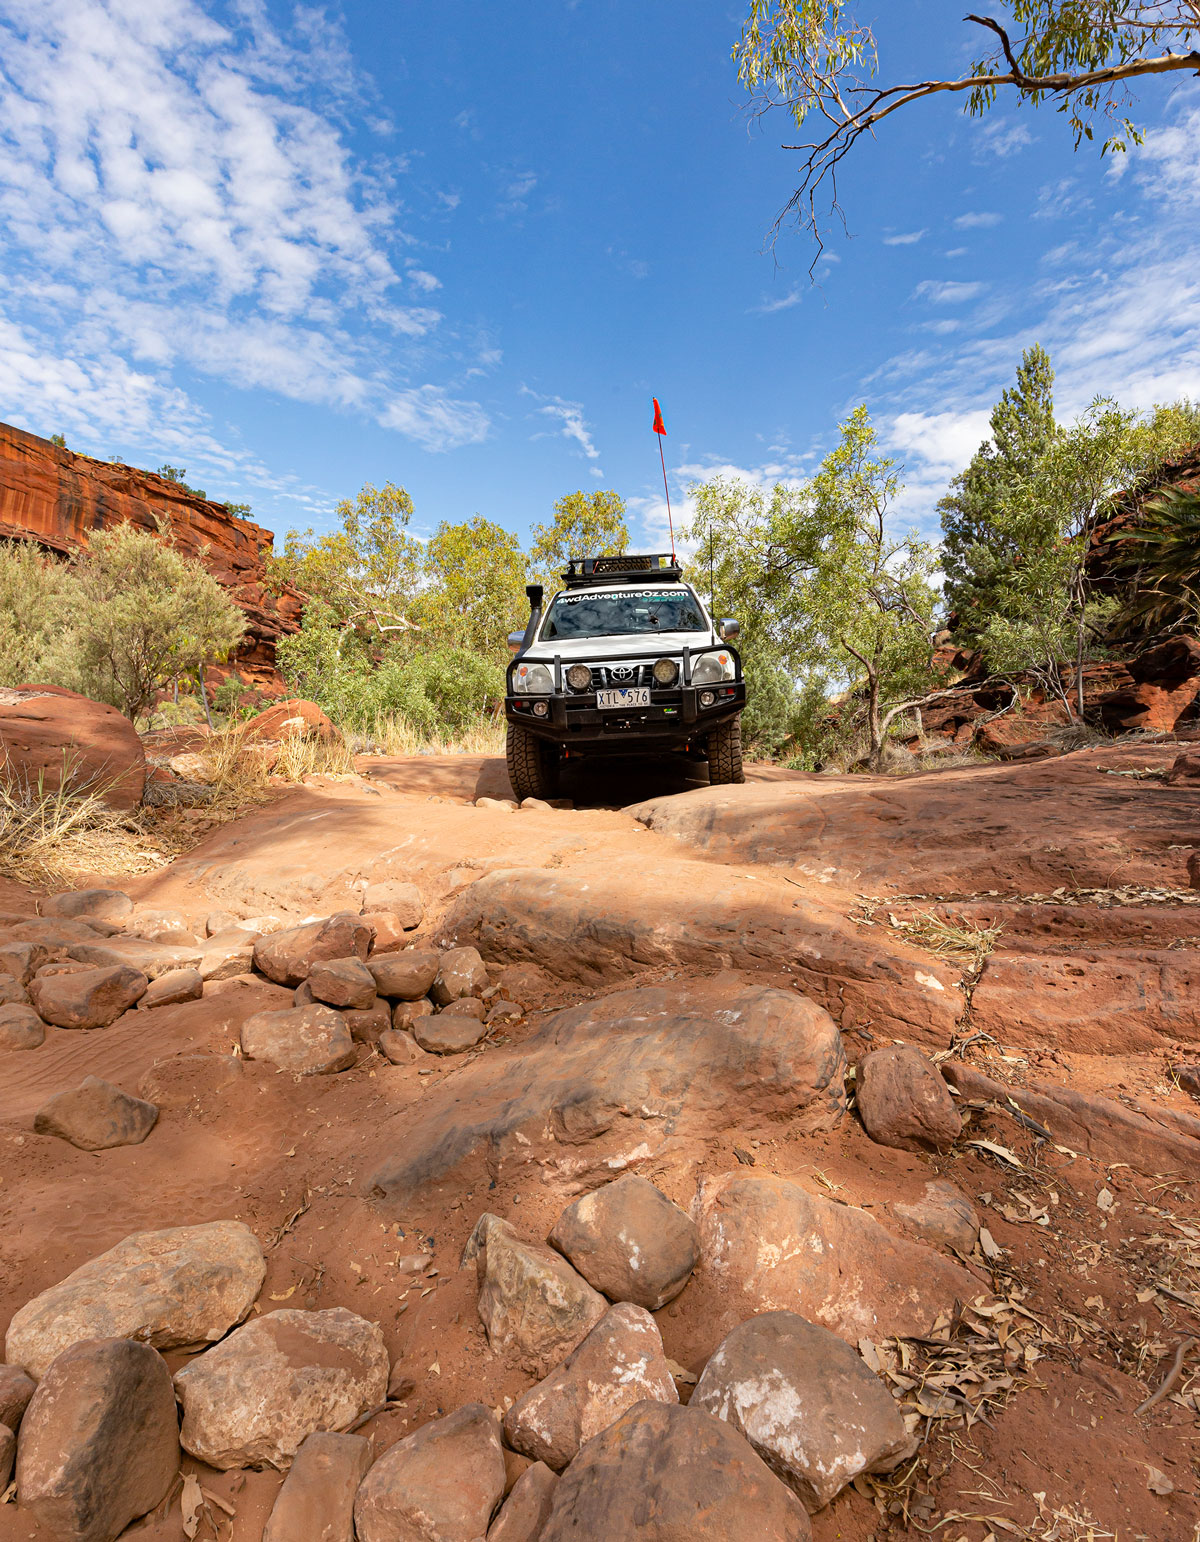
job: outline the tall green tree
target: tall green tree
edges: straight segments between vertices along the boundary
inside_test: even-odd
[[[318,537],[311,528],[304,532],[288,531],[283,551],[269,565],[274,581],[287,581],[327,606],[334,620],[346,631],[379,638],[414,627],[410,614],[423,568],[421,544],[408,530],[414,508],[407,490],[388,481],[381,489],[366,483],[354,499],[341,500],[335,509],[341,529]]]
[[[863,405],[840,426],[838,442],[810,481],[800,486],[777,485],[769,494],[725,478],[693,489],[698,513],[687,533],[704,555],[712,538],[715,584],[723,609],[729,599],[747,618],[748,652],[765,640],[770,656],[795,679],[820,672],[860,692],[871,767],[879,769],[890,723],[901,712],[923,700],[930,690],[930,644],[936,595],[931,580],[936,563],[933,549],[914,534],[899,534],[893,529],[892,506],[900,487],[897,463],[878,453],[877,434]]]
[[[878,83],[879,58],[868,9],[848,0],[750,0],[749,13],[734,51],[740,77],[758,111],[782,107],[807,139],[787,148],[802,151],[801,180],[785,210],[817,237],[824,213],[836,206],[836,177],[842,159],[892,114],[933,96],[961,95],[971,116],[986,115],[1002,94],[1037,107],[1049,100],[1066,117],[1075,145],[1094,138],[1096,122],[1101,122],[1104,151],[1121,151],[1141,137],[1130,115],[1128,82],[1147,77],[1166,77],[1200,67],[1200,4],[1195,0],[1006,0],[1007,26],[988,16],[968,15],[983,49],[957,78],[923,78],[911,84]],[[917,53],[934,46],[932,38],[913,38]]]
[[[552,521],[534,526],[530,560],[537,572],[550,580],[557,578],[569,559],[623,553],[629,549],[630,537],[626,522],[626,504],[619,494],[611,490],[597,490],[590,493],[580,490],[556,500]]]
[[[478,514],[470,522],[440,524],[425,548],[423,568],[426,582],[415,608],[424,635],[432,640],[485,655],[502,656],[507,633],[524,623],[526,562],[517,536]]]
[[[1054,373],[1048,353],[1037,344],[1024,351],[1014,386],[1004,390],[990,417],[991,438],[983,443],[965,470],[952,480],[948,494],[938,503],[943,533],[941,560],[946,579],[944,592],[948,609],[954,614],[956,634],[964,641],[976,642],[1001,602],[1001,593],[1010,582],[1013,568],[1023,560],[1020,543],[1026,533],[1007,530],[1004,512],[1016,490],[1028,482],[1056,435],[1053,398]]]

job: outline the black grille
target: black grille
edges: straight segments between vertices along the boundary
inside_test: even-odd
[[[594,666],[591,671],[591,689],[599,689],[644,686],[653,686],[653,663],[607,666]]]

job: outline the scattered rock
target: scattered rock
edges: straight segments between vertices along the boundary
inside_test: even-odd
[[[261,1542],[353,1542],[353,1501],[359,1486],[371,1464],[372,1452],[369,1440],[352,1434],[321,1432],[310,1434],[301,1444],[274,1505]]]
[[[869,1135],[878,1143],[895,1148],[916,1151],[948,1149],[961,1132],[962,1121],[941,1075],[920,1051],[909,1045],[891,1045],[871,1052],[859,1063],[856,1082],[856,1106]]]
[[[377,1042],[380,1050],[391,1063],[399,1065],[411,1064],[423,1058],[423,1053],[410,1033],[394,1029],[389,1029],[379,1035]]]
[[[0,1006],[29,1004],[29,995],[27,989],[20,981],[9,975],[0,975]]]
[[[317,704],[303,699],[289,699],[275,703],[243,724],[241,731],[247,740],[271,743],[294,738],[314,738],[325,743],[336,744],[342,742],[342,735],[336,726]]]
[[[333,1074],[354,1065],[356,1053],[351,1033],[339,1013],[328,1007],[315,1005],[257,1013],[246,1019],[241,1028],[240,1041],[243,1055],[250,1060],[263,1060],[301,1075]]]
[[[177,910],[144,910],[136,909],[126,922],[126,933],[153,942],[192,947],[196,945],[196,937],[192,927],[185,916]]]
[[[34,978],[29,990],[31,1001],[42,1020],[60,1027],[74,1029],[93,1029],[108,1026],[139,1000],[148,987],[147,977],[141,971],[123,964]]]
[[[693,1277],[694,1310],[708,1311],[715,1331],[721,1333],[752,1314],[776,1310],[794,1311],[856,1345],[859,1339],[925,1335],[940,1312],[950,1310],[956,1298],[969,1305],[984,1289],[972,1274],[926,1246],[891,1234],[862,1211],[811,1194],[783,1177],[746,1170],[702,1179],[694,1211],[700,1231],[701,1261]]]
[[[139,1087],[139,1095],[162,1108],[185,1108],[196,1099],[208,1097],[224,1091],[239,1082],[244,1074],[243,1060],[232,1055],[186,1054],[157,1060],[142,1077]]]
[[[439,1015],[468,1018],[478,1023],[484,1022],[487,1015],[487,1008],[484,1002],[478,997],[465,997],[451,1002],[441,1009]]]
[[[201,954],[199,969],[203,982],[214,982],[250,973],[254,965],[254,952],[256,940],[252,934],[235,927],[210,937]]]
[[[200,945],[182,946],[175,944],[150,942],[134,937],[120,937],[72,944],[67,951],[71,958],[95,967],[125,966],[138,970],[151,980],[171,971],[199,967],[203,956]]]
[[[50,949],[43,945],[27,941],[11,941],[0,944],[0,977],[7,977],[23,985],[27,984],[38,968],[50,959]]]
[[[414,930],[420,926],[424,916],[424,904],[419,888],[413,883],[387,880],[368,884],[364,892],[362,910],[364,916],[379,911],[390,913],[395,916],[405,931]]]
[[[382,1033],[391,1030],[392,1017],[386,1001],[376,1000],[370,1007],[363,1009],[344,1009],[340,1013],[355,1043],[376,1043]]]
[[[1172,1074],[1180,1088],[1194,1098],[1200,1099],[1200,1065],[1194,1064],[1180,1064],[1172,1067]],[[3,1024],[4,1019],[3,1010],[0,1008],[0,1042],[2,1042]]]
[[[497,998],[488,1011],[486,1021],[489,1027],[493,1025],[508,1025],[518,1022],[524,1018],[526,1009],[518,1002]]]
[[[251,1321],[176,1374],[175,1387],[184,1413],[181,1438],[185,1451],[219,1469],[271,1466],[285,1470],[308,1435],[341,1428],[385,1399],[390,1363],[379,1326],[342,1308],[321,1311],[277,1310]]]
[[[371,929],[358,917],[346,911],[330,917],[316,920],[260,937],[254,944],[254,963],[261,973],[274,982],[293,987],[309,977],[315,964],[320,961],[353,957],[365,961],[372,941]]]
[[[564,1254],[589,1283],[612,1300],[631,1302],[655,1312],[683,1290],[699,1258],[698,1234],[694,1223],[650,1182],[636,1175],[626,1175],[576,1200],[560,1216],[548,1240]]]
[[[11,1479],[15,1463],[17,1444],[16,1435],[10,1427],[0,1421],[0,1493],[7,1489]]]
[[[543,1463],[535,1462],[518,1477],[487,1533],[486,1542],[538,1542],[550,1513],[557,1481],[557,1475]]]
[[[374,980],[377,991],[382,996],[401,1001],[416,1001],[426,997],[436,978],[441,964],[441,955],[433,951],[422,951],[413,949],[385,955],[372,954],[366,965]]]
[[[1194,851],[1189,856],[1187,862],[1187,872],[1189,887],[1200,890],[1200,852]]]
[[[463,1253],[463,1263],[476,1262],[478,1286],[478,1311],[493,1349],[515,1348],[526,1368],[540,1373],[575,1348],[605,1314],[609,1304],[560,1255],[543,1246],[523,1240],[503,1219],[486,1212],[476,1225]]]
[[[8,1050],[25,1050],[39,1047],[45,1040],[45,1024],[31,1006],[14,1003],[0,1005],[0,1052]]]
[[[157,1123],[159,1109],[152,1103],[130,1096],[114,1085],[98,1077],[88,1075],[78,1087],[54,1095],[35,1113],[34,1133],[58,1137],[85,1151],[99,1151],[143,1142]]]
[[[845,1059],[840,1032],[828,1013],[794,991],[763,987],[731,973],[708,979],[628,989],[549,1015],[518,1048],[501,1059],[485,1054],[455,1076],[452,1085],[429,1092],[372,1178],[375,1190],[399,1207],[468,1161],[487,1161],[489,1177],[530,1175],[531,1182],[569,1184],[571,1194],[609,1180],[617,1171],[679,1155],[691,1161],[696,1144],[731,1128],[770,1133],[785,1119],[794,1132],[831,1129],[843,1115]]]
[[[20,1507],[58,1542],[112,1542],[130,1522],[152,1510],[169,1492],[179,1469],[180,1453],[177,1416],[170,1374],[160,1354],[147,1346],[118,1337],[78,1342],[59,1355],[43,1376],[23,1420],[17,1466]]]
[[[187,968],[168,972],[151,981],[146,991],[137,1004],[142,1009],[173,1005],[203,998],[204,979],[198,968]]]
[[[372,956],[385,954],[405,946],[406,932],[398,915],[390,911],[363,912],[362,920],[374,929],[374,941],[372,947]]]
[[[505,1467],[497,1421],[487,1408],[475,1402],[433,1422],[395,1444],[382,1454],[361,1484],[353,1511],[358,1542],[471,1542],[484,1536],[505,1488]]]
[[[434,1010],[433,1004],[426,997],[415,1001],[398,1001],[392,1011],[392,1027],[398,1031],[411,1031],[413,1024],[418,1018],[432,1014]]]
[[[322,960],[314,964],[306,982],[315,1000],[340,1008],[364,1009],[373,1005],[376,999],[376,987],[374,978],[364,962],[358,957]]]
[[[508,813],[515,812],[519,806],[514,800],[491,798],[493,797],[482,796],[475,799],[474,804],[475,808],[494,810],[498,812]]]
[[[18,1365],[0,1365],[0,1423],[14,1431],[18,1430],[24,1413],[36,1387],[34,1380]]]
[[[710,1358],[688,1404],[732,1424],[813,1513],[825,1506],[861,1472],[889,1472],[914,1449],[899,1408],[886,1388],[844,1340],[790,1311],[764,1313],[734,1328]]]
[[[6,1332],[6,1359],[39,1380],[58,1354],[81,1339],[137,1336],[159,1349],[221,1338],[249,1312],[267,1272],[262,1251],[252,1232],[241,1221],[223,1220],[200,1225],[132,1234],[33,1299],[15,1313]]]
[[[205,936],[211,938],[238,925],[237,918],[229,912],[221,911],[213,911],[208,914],[205,921]]]
[[[911,1203],[896,1202],[891,1209],[899,1219],[928,1241],[948,1247],[965,1257],[974,1250],[980,1228],[979,1216],[969,1200],[952,1182],[940,1180],[926,1183],[921,1200]]]
[[[100,888],[61,892],[43,899],[40,906],[41,916],[60,918],[95,918],[112,922],[124,921],[133,911],[133,900],[122,891]]]
[[[641,1400],[678,1403],[678,1394],[664,1355],[657,1324],[646,1309],[627,1302],[612,1307],[561,1365],[517,1400],[504,1416],[505,1441],[516,1450],[559,1471],[574,1459],[581,1447]]]
[[[410,1030],[417,1043],[428,1052],[442,1055],[462,1053],[480,1042],[486,1033],[486,1025],[482,1020],[482,1013],[456,1012],[445,1009],[435,1015],[422,1015],[414,1018]]]
[[[473,947],[450,948],[441,955],[439,970],[429,993],[436,1004],[443,1007],[460,999],[480,995],[489,983],[487,971],[479,952]]]
[[[641,1542],[750,1542],[811,1542],[811,1525],[803,1505],[729,1424],[695,1408],[642,1401],[587,1445],[557,1483],[550,1515],[539,1542],[580,1542],[584,1539],[636,1538]]]

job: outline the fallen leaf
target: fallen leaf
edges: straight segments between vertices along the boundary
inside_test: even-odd
[[[183,1529],[186,1538],[195,1539],[199,1528],[201,1511],[204,1503],[202,1491],[199,1482],[193,1474],[185,1474],[181,1498],[181,1509]]]
[[[1000,1144],[986,1140],[980,1139],[966,1142],[966,1144],[989,1152],[1008,1164],[1018,1168],[1023,1167],[1023,1163],[1010,1149]]]
[[[1175,1485],[1166,1474],[1153,1465],[1147,1465],[1147,1485],[1151,1492],[1164,1496],[1171,1494],[1175,1489]]]
[[[1003,1249],[996,1243],[987,1227],[980,1227],[979,1240],[980,1247],[986,1259],[992,1261],[1003,1256]]]
[[[284,1292],[277,1294],[273,1293],[269,1295],[272,1301],[284,1301],[291,1298],[297,1288],[297,1284],[295,1283]]]
[[[696,1384],[698,1380],[697,1376],[672,1359],[667,1358],[666,1363],[668,1371],[672,1378],[690,1385]]]
[[[441,1376],[440,1361],[436,1360],[428,1367],[429,1372]]]
[[[875,1344],[868,1339],[861,1339],[858,1343],[859,1352],[863,1360],[872,1371],[878,1374],[881,1370],[881,1364]]]

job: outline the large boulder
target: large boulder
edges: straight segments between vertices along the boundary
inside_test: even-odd
[[[477,1308],[493,1349],[514,1349],[527,1369],[542,1371],[576,1346],[605,1314],[608,1304],[562,1257],[544,1246],[521,1239],[510,1225],[495,1215],[483,1214],[464,1249],[463,1264],[476,1263],[478,1287]]]
[[[31,1006],[18,1003],[0,1004],[0,1051],[32,1049],[41,1046],[45,1037],[45,1024]]]
[[[355,956],[342,959],[319,960],[313,965],[306,982],[315,1000],[337,1008],[366,1009],[376,1002],[376,985],[374,977],[362,960]]]
[[[301,1444],[271,1512],[261,1542],[353,1542],[353,1504],[359,1486],[372,1461],[371,1443],[364,1437],[350,1434],[320,1432],[309,1435]]]
[[[476,1403],[462,1407],[394,1444],[382,1454],[360,1485],[353,1511],[358,1542],[473,1542],[485,1536],[493,1514],[505,1491],[505,1465],[498,1422],[488,1408]]]
[[[219,1469],[263,1466],[286,1469],[306,1438],[317,1431],[343,1429],[364,1412],[386,1400],[389,1358],[379,1326],[341,1307],[323,1311],[277,1310],[251,1321],[176,1374],[175,1386],[183,1411],[182,1444],[190,1454]]]
[[[276,703],[245,722],[240,731],[246,739],[253,741],[277,742],[293,738],[314,738],[322,742],[334,744],[342,743],[342,735],[335,725],[317,704],[303,699],[287,699]]]
[[[585,1443],[617,1420],[628,1408],[643,1400],[678,1403],[678,1394],[664,1354],[657,1324],[647,1310],[628,1302],[612,1307],[566,1360],[538,1384],[522,1394],[503,1417],[506,1443],[513,1449],[558,1471],[568,1466]]]
[[[70,788],[95,792],[110,808],[125,810],[141,803],[146,777],[145,750],[132,723],[114,708],[57,686],[29,685],[0,689],[0,759],[6,760],[7,774],[32,787],[40,782],[47,791],[57,791],[65,781]]]
[[[57,1542],[112,1542],[129,1523],[154,1508],[169,1492],[179,1468],[180,1451],[175,1400],[168,1368],[156,1350],[128,1340],[110,1338],[78,1342],[61,1354],[47,1371],[31,1401],[22,1424],[16,1470],[20,1505]]]
[[[159,1110],[154,1104],[129,1095],[114,1085],[98,1077],[88,1075],[79,1086],[54,1095],[36,1113],[33,1125],[36,1133],[58,1137],[83,1150],[96,1151],[143,1142],[156,1124]]]
[[[113,923],[123,922],[133,911],[133,900],[123,891],[99,887],[64,891],[45,897],[40,904],[40,912],[44,917],[97,920]]]
[[[912,1045],[890,1045],[868,1053],[857,1067],[856,1106],[870,1137],[878,1143],[895,1148],[919,1151],[948,1149],[961,1132],[962,1120],[944,1081],[932,1063]]]
[[[44,1021],[59,1027],[73,1029],[93,1029],[108,1026],[138,1001],[145,992],[149,983],[145,974],[127,964],[121,963],[63,973],[40,975],[30,982],[29,995],[35,1009]]]
[[[971,1273],[928,1247],[891,1234],[862,1211],[812,1194],[784,1177],[740,1171],[702,1179],[695,1206],[702,1256],[688,1294],[693,1306],[718,1334],[751,1315],[774,1310],[794,1311],[856,1345],[859,1339],[926,1335],[940,1313],[951,1310],[956,1299],[969,1306],[985,1289]]]
[[[557,1484],[549,1518],[539,1542],[586,1542],[601,1538],[665,1542],[810,1542],[812,1528],[803,1505],[729,1424],[692,1407],[642,1401],[584,1447]]]
[[[312,1005],[255,1013],[241,1025],[240,1040],[243,1055],[248,1059],[265,1061],[300,1075],[332,1074],[354,1065],[356,1050],[351,1031],[339,1013],[326,1005]]]
[[[418,1001],[426,996],[437,977],[441,964],[441,955],[434,951],[411,949],[399,952],[374,955],[367,960],[367,967],[373,977],[378,994],[398,1001]]]
[[[1105,727],[1117,732],[1135,730],[1170,733],[1200,693],[1200,643],[1193,636],[1179,635],[1153,647],[1129,662],[1125,667],[1134,684],[1109,693],[1100,701],[1100,717]]]
[[[199,967],[203,954],[198,943],[187,946],[147,941],[136,937],[114,937],[106,939],[74,943],[67,949],[69,958],[97,967],[127,966],[139,971],[150,981],[172,971]]]
[[[488,1162],[489,1176],[533,1170],[534,1182],[560,1181],[573,1192],[611,1178],[616,1171],[711,1141],[730,1127],[748,1134],[830,1129],[845,1111],[845,1060],[840,1033],[827,1011],[793,991],[768,988],[727,973],[712,979],[631,989],[555,1013],[501,1063],[485,1056],[446,1086],[427,1093],[415,1117],[406,1116],[388,1158],[374,1171],[374,1189],[399,1206],[471,1159]]]
[[[279,984],[295,987],[308,977],[314,964],[322,960],[352,957],[365,961],[374,933],[360,918],[347,911],[326,918],[318,919],[272,933],[256,940],[253,951],[254,964],[267,978]]]
[[[512,1488],[488,1531],[486,1542],[538,1542],[550,1513],[557,1481],[557,1475],[543,1463],[535,1462],[522,1473]]]
[[[682,1291],[699,1259],[698,1236],[694,1222],[649,1181],[637,1175],[626,1175],[574,1201],[560,1216],[549,1237],[550,1243],[567,1257],[588,1282],[612,1300],[630,1302],[655,1312]]]
[[[265,1277],[266,1267],[261,1248],[252,1232],[242,1222],[226,1220],[199,1225],[133,1234],[30,1301],[13,1315],[6,1336],[6,1359],[40,1380],[55,1357],[76,1341],[102,1337],[137,1337],[160,1349],[221,1338],[249,1312]]]
[[[710,1358],[688,1404],[733,1424],[774,1471],[790,1486],[811,1513],[821,1509],[862,1472],[890,1472],[913,1448],[896,1401],[855,1350],[832,1333],[791,1312],[769,1312],[735,1327]]]

